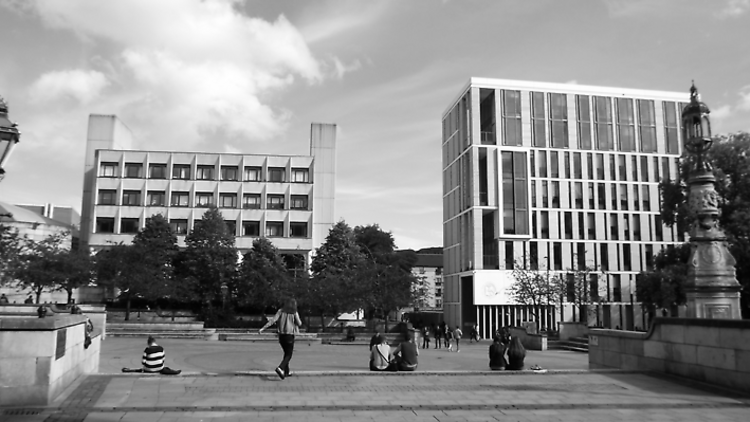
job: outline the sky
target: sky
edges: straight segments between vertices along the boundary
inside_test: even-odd
[[[127,0],[0,0],[0,94],[9,105],[11,119],[19,124],[22,139],[6,166],[7,175],[0,185],[0,201],[18,204],[53,204],[80,208],[88,114],[115,114],[134,132],[136,149],[308,155],[311,122],[334,123],[338,125],[335,218],[353,226],[375,224],[392,234],[399,249],[442,246],[441,115],[472,77],[478,77],[687,92],[693,79],[710,109],[714,134],[750,131],[750,0],[359,0]]]

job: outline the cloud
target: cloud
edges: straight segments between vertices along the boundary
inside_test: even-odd
[[[746,111],[750,111],[750,85],[746,85],[740,89],[739,93],[740,99],[737,107],[742,110]]]
[[[728,0],[723,8],[715,13],[714,16],[720,19],[733,18],[737,18],[746,13],[750,10],[750,0]]]
[[[711,111],[710,116],[715,119],[720,120],[725,119],[731,116],[732,114],[732,107],[729,105],[723,105]]]
[[[312,44],[336,38],[347,32],[354,30],[363,30],[375,23],[388,7],[388,2],[351,2],[329,1],[327,2],[317,2],[315,8],[310,8],[310,13],[304,17],[300,27],[306,41]]]
[[[338,79],[342,79],[345,74],[354,71],[361,69],[362,66],[360,60],[355,60],[351,63],[347,65],[343,63],[340,59],[334,57],[333,62],[335,73]]]
[[[43,102],[50,102],[64,98],[73,98],[77,100],[82,104],[86,104],[99,97],[102,90],[110,84],[106,77],[103,73],[93,70],[74,69],[70,70],[52,71],[44,74],[33,83],[29,89],[32,102],[40,103]]]

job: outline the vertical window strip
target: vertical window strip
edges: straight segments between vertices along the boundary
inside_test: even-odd
[[[592,149],[591,140],[591,122],[590,109],[589,96],[583,95],[576,95],[576,108],[578,131],[578,145],[579,149],[588,150]]]
[[[518,146],[522,145],[521,130],[521,114],[520,91],[504,90],[502,92],[503,104],[502,111],[504,132],[503,145]]]
[[[549,94],[550,123],[551,145],[554,148],[568,148],[568,126],[567,103],[567,98],[566,94],[554,93]]]
[[[654,100],[637,100],[640,147],[640,151],[646,153],[652,153],[656,152],[656,126],[654,104]]]

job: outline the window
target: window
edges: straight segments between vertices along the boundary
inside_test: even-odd
[[[261,181],[261,177],[262,171],[261,167],[247,166],[244,169],[244,177],[243,177],[245,181]]]
[[[273,195],[269,194],[268,196],[267,194],[267,209],[284,209],[284,195]]]
[[[530,265],[530,269],[533,270],[537,270],[539,269],[539,265],[538,246],[537,242],[529,242],[529,249]]]
[[[592,240],[596,239],[596,235],[595,214],[593,213],[587,213],[587,224],[588,240]]]
[[[595,302],[600,300],[599,293],[599,287],[598,278],[599,278],[598,274],[589,274],[589,296],[591,301]],[[585,262],[584,265],[579,267],[579,269],[583,269],[585,266]]]
[[[269,167],[268,170],[269,175],[269,179],[267,179],[271,182],[285,182],[285,170],[284,168],[274,167]]]
[[[270,221],[266,223],[266,237],[283,237],[283,222],[276,222]]]
[[[641,143],[641,152],[650,153],[656,152],[656,126],[654,106],[654,102],[651,100],[637,100],[638,114],[639,132]]]
[[[175,164],[173,167],[173,171],[172,176],[173,179],[188,180],[190,179],[190,165]]]
[[[632,167],[631,169],[632,181],[638,181],[638,171],[637,167],[638,165],[638,161],[636,156],[632,156],[631,159],[631,163]]]
[[[603,183],[598,183],[597,186],[598,204],[598,208],[601,209],[606,209],[606,185]]]
[[[626,162],[626,157],[623,155],[618,155],[617,160],[618,158],[618,168],[619,176],[621,181],[626,181],[627,179]]]
[[[220,193],[220,207],[225,208],[237,208],[237,194],[233,193]]]
[[[96,233],[114,233],[115,219],[110,217],[96,217]]]
[[[669,162],[669,158],[663,156],[662,161],[663,180],[668,181],[672,180],[671,179],[671,174]]]
[[[615,157],[614,155],[610,155],[610,180],[613,181],[617,180],[616,177],[616,166]]]
[[[633,193],[633,198],[634,202],[633,204],[633,208],[636,212],[640,210],[640,197],[639,190],[637,186],[634,186]]]
[[[654,260],[653,245],[645,245],[645,256],[646,270],[649,271],[653,271],[654,265]]]
[[[633,240],[636,241],[640,241],[641,239],[641,222],[640,215],[638,214],[633,214]]]
[[[610,213],[610,220],[609,224],[610,230],[610,240],[619,240],[619,233],[618,214],[614,213]]]
[[[588,208],[591,209],[595,209],[595,187],[593,183],[587,183],[588,187]]]
[[[116,190],[99,190],[98,197],[98,205],[116,205]]]
[[[529,230],[528,225],[528,203],[526,157],[525,153],[521,152],[501,152],[502,166],[503,211],[504,231],[505,234],[528,234]]]
[[[308,195],[291,195],[290,201],[291,199],[290,209],[299,210],[308,210]]]
[[[575,274],[571,273],[566,273],[566,302],[575,302],[576,298]]]
[[[542,211],[541,214],[541,238],[545,239],[549,239],[549,213],[546,211]]]
[[[536,187],[537,183],[536,181],[532,181],[531,184],[531,206],[533,207],[537,207],[537,199],[536,197],[537,191]]]
[[[243,199],[243,208],[248,209],[260,209],[261,202],[261,198],[260,194],[244,194]]]
[[[628,205],[629,201],[628,194],[628,188],[626,184],[620,184],[620,209],[623,210],[628,210]]]
[[[522,145],[521,125],[521,102],[520,91],[502,90],[502,96],[503,104],[502,111],[502,115],[504,132],[503,145],[519,146]]]
[[[139,229],[139,218],[121,218],[120,223],[120,234],[131,234],[138,233]]]
[[[574,178],[577,179],[582,179],[582,170],[581,153],[573,153],[573,166]]]
[[[141,191],[127,190],[123,191],[122,204],[124,206],[141,206]]]
[[[226,181],[238,181],[238,176],[239,170],[237,166],[221,166],[221,180]]]
[[[572,213],[570,212],[564,212],[564,227],[565,239],[572,239],[573,237],[573,222]]]
[[[164,191],[148,191],[147,196],[147,206],[166,206],[165,199],[166,196]]]
[[[558,152],[556,151],[551,151],[550,154],[550,177],[553,178],[559,178],[559,161]]]
[[[631,240],[631,236],[630,219],[628,214],[623,214],[623,228],[624,240],[629,241]]]
[[[189,207],[189,192],[172,192],[171,197],[171,206],[176,207]]]
[[[625,152],[630,152],[635,151],[635,121],[633,105],[633,100],[625,98],[616,98],[617,112],[617,129],[619,150]]]
[[[605,180],[605,177],[604,158],[603,154],[596,154],[596,168],[597,180]]]
[[[504,244],[504,261],[505,269],[514,269],[515,265],[514,260],[514,246],[512,241],[505,241]]]
[[[530,173],[531,177],[536,177],[536,162],[535,151],[531,150],[530,153]]]
[[[663,228],[661,216],[655,214],[654,219],[654,224],[655,240],[659,241],[663,241]]]
[[[616,184],[612,183],[611,186],[611,195],[610,199],[611,199],[612,210],[617,210],[618,198],[617,192],[617,188]]]
[[[591,150],[591,121],[589,100],[589,96],[583,95],[576,95],[576,101],[578,124],[578,137],[579,149],[587,150]]]
[[[596,149],[608,151],[613,149],[612,122],[612,111],[611,98],[607,97],[594,96],[594,116],[596,143]]]
[[[545,117],[544,94],[540,92],[531,92],[531,114],[532,134],[533,146],[540,147],[546,147]],[[518,143],[514,145],[521,145]]]
[[[641,160],[641,181],[644,182],[649,182],[648,160],[648,156],[642,156],[640,162]]]
[[[169,222],[170,228],[174,234],[179,235],[183,235],[187,234],[188,228],[188,221],[185,219],[170,219]]]
[[[663,102],[664,123],[665,131],[666,150],[668,154],[678,154],[679,152],[678,128],[677,119],[676,106],[674,102]]]
[[[623,245],[623,261],[624,271],[631,271],[632,269],[631,247],[630,244],[626,243],[624,244]]]
[[[577,213],[578,215],[578,239],[581,240],[585,239],[585,217],[584,213]]]
[[[149,164],[149,178],[154,179],[166,179],[166,164]]]
[[[143,165],[140,163],[125,163],[125,178],[143,178],[142,173]]]
[[[648,185],[642,185],[643,208],[644,211],[651,211],[650,202],[650,189]]]
[[[196,180],[214,180],[213,174],[214,168],[214,166],[203,165],[199,165],[197,168],[196,176]]]
[[[100,170],[99,177],[119,177],[118,167],[118,163],[114,162],[102,162],[100,165]]]
[[[550,93],[549,96],[550,120],[551,144],[552,148],[568,148],[568,131],[567,98],[566,94]]]
[[[224,220],[227,230],[228,233],[233,236],[236,236],[236,221],[232,220]]]
[[[308,224],[305,222],[290,222],[290,237],[303,238],[308,237],[307,228]]]
[[[544,177],[544,178],[548,177],[547,166],[547,158],[546,151],[539,151],[539,177]]]
[[[242,236],[246,236],[259,237],[260,235],[260,221],[242,221]]]
[[[542,181],[542,207],[544,208],[548,208],[549,206],[548,193],[548,181]]]
[[[553,270],[562,270],[563,265],[562,260],[562,244],[559,242],[553,242]]]
[[[574,196],[575,208],[580,209],[584,208],[583,207],[583,184],[580,182],[575,182],[574,185]]]
[[[653,163],[654,181],[656,182],[660,182],[661,180],[659,172],[659,161],[658,157],[653,157]]]
[[[552,188],[551,197],[551,204],[553,208],[560,208],[560,185],[558,181],[553,181],[551,184],[551,190]]]
[[[296,183],[309,183],[309,170],[306,168],[292,168],[292,178],[291,182]]]
[[[196,192],[196,207],[208,207],[214,204],[214,197],[213,193],[205,192]]]
[[[570,179],[571,177],[570,157],[570,153],[569,152],[565,152],[563,161],[564,167],[564,176],[566,179]]]
[[[601,243],[600,246],[600,260],[601,264],[600,266],[602,271],[608,271],[609,269],[609,257],[608,244],[606,243]]]

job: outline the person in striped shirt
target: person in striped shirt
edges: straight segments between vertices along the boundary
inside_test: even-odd
[[[144,351],[142,359],[143,372],[152,373],[161,372],[164,368],[165,353],[163,347],[157,344],[153,336],[149,336],[147,342],[148,346]]]

